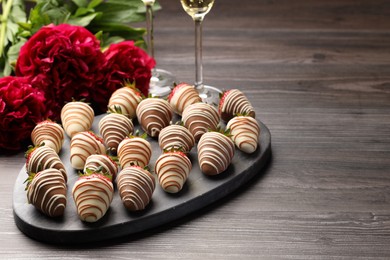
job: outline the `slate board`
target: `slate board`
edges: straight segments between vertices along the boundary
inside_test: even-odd
[[[156,177],[156,188],[153,195],[152,200],[146,209],[137,213],[128,212],[123,205],[115,185],[115,192],[113,201],[105,216],[95,223],[84,223],[78,217],[76,208],[72,197],[71,190],[78,177],[77,173],[70,165],[69,139],[66,137],[60,156],[67,170],[68,178],[67,206],[63,217],[57,218],[50,218],[45,216],[28,203],[26,194],[24,181],[27,177],[25,166],[21,169],[15,184],[13,196],[13,210],[15,223],[20,230],[28,236],[42,242],[58,244],[87,243],[119,237],[143,231],[169,222],[184,216],[210,204],[232,192],[245,183],[251,178],[259,173],[270,157],[271,153],[271,134],[267,127],[259,121],[261,129],[261,135],[258,148],[252,155],[247,155],[236,148],[232,163],[226,171],[216,176],[206,176],[200,170],[198,163],[196,146],[191,150],[189,157],[193,165],[189,177],[182,190],[176,194],[165,193],[159,185]],[[153,149],[152,157],[149,165],[150,169],[154,169],[154,164],[161,152],[157,140],[148,137]],[[92,130],[98,134],[98,123],[104,115],[100,115],[95,118]],[[135,122],[135,128],[140,129],[139,125]]]

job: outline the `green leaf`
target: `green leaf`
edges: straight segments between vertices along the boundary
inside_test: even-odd
[[[112,36],[111,38],[109,33],[103,33],[103,31],[101,31],[94,35],[98,38],[99,42],[100,40],[100,45],[103,52],[108,48],[110,44],[117,43],[121,42],[125,40],[124,38],[117,36]]]
[[[27,39],[27,38],[31,37],[31,32],[28,30],[20,30],[17,35],[19,37]]]
[[[33,35],[36,32],[43,26],[47,25],[51,23],[58,24],[67,22],[71,14],[70,12],[64,4],[60,5],[57,0],[53,0],[44,2],[46,1],[41,2],[39,1],[37,5],[30,11],[30,15],[29,19],[32,26],[31,31]]]
[[[128,40],[134,40],[142,38],[145,33],[145,29],[141,28],[133,28],[129,26],[117,23],[101,23],[103,24],[97,23],[92,23],[91,26],[92,31],[102,31],[110,33],[110,35],[120,36],[121,37]]]
[[[25,30],[31,30],[32,27],[30,23],[24,22],[18,22],[19,27]]]
[[[81,26],[86,27],[91,23],[91,21],[95,19],[100,13],[93,13],[86,16],[80,17],[73,17],[69,18],[68,23],[73,25],[77,25]]]
[[[105,46],[108,46],[115,43],[119,43],[125,40],[124,38],[117,36],[112,36],[114,37],[110,37],[106,40],[105,40],[104,44],[105,42]]]
[[[89,13],[93,13],[94,11],[94,9],[92,8],[79,7],[76,11],[74,15],[72,16],[77,17],[79,17]]]
[[[104,1],[102,0],[93,0],[88,4],[87,8],[94,8],[96,7]]]
[[[102,41],[103,37],[103,32],[101,31],[97,31],[99,32],[95,33],[95,37],[100,41]]]
[[[5,60],[3,72],[1,76],[7,76],[11,75],[14,70],[14,64],[16,64],[17,59],[19,55],[20,49],[27,40],[23,38],[19,41],[19,42],[13,45],[8,49],[6,57],[7,57]]]
[[[15,23],[9,20],[8,19],[7,26],[7,32],[6,36],[5,45],[7,45],[9,43],[13,43],[15,39],[15,36],[13,36],[17,33],[18,29],[18,25]]]
[[[14,0],[12,1],[3,1],[2,6],[1,24],[0,35],[0,64],[2,65],[1,69],[3,73],[7,75],[11,73],[8,65],[9,65],[6,54],[7,50],[16,40],[16,35],[19,30],[18,22],[26,22],[26,16],[24,2],[21,0]]]
[[[23,38],[20,41],[10,47],[7,53],[9,63],[12,64],[14,64],[18,58],[21,47],[24,45],[27,40]]]
[[[102,17],[99,20],[100,23],[125,23],[123,24],[129,23],[140,22],[145,20],[145,15],[138,12],[138,7],[133,5],[118,3],[105,2],[96,7],[96,11],[99,11],[103,13]],[[142,1],[138,0],[137,2],[140,2],[142,5]]]
[[[87,7],[88,5],[88,1],[86,0],[72,0],[72,2],[73,2],[79,7]]]
[[[7,63],[5,63],[3,71],[0,76],[2,77],[11,75],[12,71],[12,68],[8,62],[7,58],[5,61]]]

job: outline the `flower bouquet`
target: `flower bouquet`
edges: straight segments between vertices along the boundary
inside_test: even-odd
[[[144,50],[145,45],[143,37],[146,31],[142,28],[134,28],[129,25],[143,20],[145,9],[141,0],[75,0],[71,1],[55,0],[39,0],[27,6],[20,0],[2,1],[2,20],[0,31],[0,150],[18,150],[25,147],[25,142],[28,141],[32,130],[37,123],[46,119],[59,121],[61,108],[66,102],[82,99],[91,104],[97,114],[106,112],[108,99],[115,90],[123,86],[124,82],[129,82],[135,85],[144,95],[148,95],[148,89],[151,76],[151,69],[155,66],[155,62]]]

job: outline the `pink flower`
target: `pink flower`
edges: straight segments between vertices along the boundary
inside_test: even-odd
[[[27,78],[7,76],[9,77],[0,78],[0,149],[13,150],[20,150],[24,142],[29,140],[31,132],[35,125],[46,118],[45,98],[42,92],[33,88],[29,83]]]
[[[117,44],[111,44],[109,48],[104,53],[106,60],[104,66],[104,71],[105,77],[101,87],[98,90],[97,95],[100,97],[109,97],[117,89],[123,86],[124,82],[128,81],[132,83],[135,82],[135,85],[146,97],[148,94],[152,68],[156,65],[155,60],[151,57],[142,49],[134,45],[134,41],[124,41]],[[99,104],[103,102],[99,100]]]
[[[43,27],[28,40],[24,46],[22,46],[16,66],[16,75],[28,77],[33,86],[44,92],[47,101],[46,104],[50,113],[49,117],[54,120],[59,120],[60,111],[65,102],[69,101],[73,98],[77,100],[83,99],[87,102],[91,102],[95,106],[99,106],[99,104],[95,104],[92,98],[95,94],[96,82],[100,81],[103,76],[101,71],[104,61],[104,56],[100,49],[100,43],[93,34],[83,27],[64,24],[56,26],[50,25]]]

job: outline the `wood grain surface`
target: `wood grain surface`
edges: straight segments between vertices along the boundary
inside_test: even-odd
[[[272,259],[277,258],[300,259],[389,259],[390,252],[390,0],[350,0],[240,0],[218,0],[204,23],[204,75],[206,83],[222,88],[239,88],[247,95],[254,106],[259,119],[269,127],[272,135],[272,160],[251,182],[227,197],[195,213],[163,226],[142,233],[103,243],[75,246],[55,246],[37,242],[23,235],[15,226],[12,214],[12,193],[15,180],[24,162],[23,153],[0,156],[1,177],[0,186],[0,258],[7,259],[84,259],[109,258],[116,259]],[[160,0],[163,9],[155,15],[155,36],[156,58],[159,67],[175,72],[181,81],[194,81],[193,24],[189,16],[184,13],[178,0]]]

